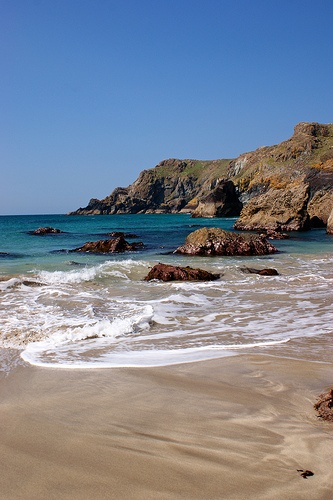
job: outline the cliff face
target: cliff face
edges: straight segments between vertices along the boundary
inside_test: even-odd
[[[195,208],[199,202],[195,198],[202,196],[207,193],[218,184],[220,178],[225,177],[230,160],[222,160],[204,161],[169,159],[161,162],[154,168],[142,171],[136,181],[126,188],[117,188],[107,197],[102,200],[91,199],[87,207],[78,209],[70,214],[105,214],[146,213],[177,213],[188,205]]]
[[[117,188],[103,200],[91,199],[87,207],[79,209],[71,214],[163,213],[191,212],[195,217],[236,216],[243,207],[236,225],[238,229],[254,230],[267,227],[276,229],[291,230],[307,229],[311,226],[326,226],[328,219],[333,207],[333,124],[324,125],[316,123],[300,123],[294,127],[294,133],[291,138],[277,145],[258,148],[254,151],[242,154],[237,159],[205,161],[168,159],[163,161],[151,169],[142,171],[137,180],[126,188]]]

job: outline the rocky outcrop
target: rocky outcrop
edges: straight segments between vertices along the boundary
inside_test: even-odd
[[[192,213],[192,217],[229,217],[238,216],[240,213],[242,208],[242,204],[239,199],[235,189],[233,182],[229,180],[220,182],[216,188],[200,201],[197,207]]]
[[[117,188],[107,197],[102,200],[91,199],[87,207],[79,209],[69,215],[98,214],[154,213],[178,213],[196,197],[207,193],[216,186],[217,181],[226,173],[229,160],[200,161],[196,160],[184,160],[171,159],[160,162],[155,168],[142,171],[136,181],[126,188]],[[198,202],[194,204],[195,208]]]
[[[320,418],[324,420],[333,422],[333,389],[330,389],[327,393],[323,393],[319,396],[317,401],[314,406],[318,413]]]
[[[327,224],[327,233],[329,234],[333,234],[333,208],[328,219]]]
[[[159,263],[152,268],[144,279],[147,281],[155,280],[168,281],[211,281],[219,279],[220,275],[211,273],[207,271],[200,269],[196,269],[189,267],[181,267]]]
[[[232,256],[239,255],[264,255],[277,252],[277,249],[265,238],[260,235],[248,234],[239,234],[223,230],[219,228],[201,228],[189,234],[186,239],[185,244],[177,248],[174,253],[193,255],[211,256],[220,255]]]
[[[58,229],[56,229],[52,227],[40,227],[35,230],[27,232],[29,233],[27,234],[38,235],[43,236],[47,234],[58,234],[62,232]]]
[[[110,253],[120,253],[128,251],[135,251],[143,248],[143,242],[137,242],[129,243],[121,236],[113,239],[104,240],[100,240],[93,242],[87,242],[81,247],[71,250],[71,252],[78,252],[99,253],[103,254]]]
[[[277,231],[296,231],[309,229],[310,223],[307,206],[310,190],[308,185],[301,183],[285,189],[270,189],[263,194],[251,199],[243,209],[239,218],[234,225],[235,229],[242,230],[263,230],[267,229]]]

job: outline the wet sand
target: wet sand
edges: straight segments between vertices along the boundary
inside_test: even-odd
[[[312,406],[319,393],[333,384],[332,364],[314,363],[261,355],[240,355],[213,361],[157,368],[88,370],[45,369],[28,366],[19,366],[0,378],[0,453],[2,457],[0,475],[0,499],[44,500],[51,499],[266,499],[331,499],[333,487],[333,425],[319,420]],[[296,469],[310,469],[315,475],[304,480]]]

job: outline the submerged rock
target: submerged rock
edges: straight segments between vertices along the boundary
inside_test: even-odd
[[[318,411],[320,419],[321,418],[327,421],[332,421],[333,423],[333,389],[331,389],[327,392],[321,394],[318,398],[317,402],[314,404],[314,408]]]
[[[93,242],[87,242],[81,247],[71,250],[71,252],[78,252],[101,253],[121,253],[127,251],[135,251],[143,247],[143,242],[137,242],[129,243],[121,236],[113,239],[104,240],[100,240]]]
[[[159,263],[152,268],[144,279],[147,281],[153,280],[170,281],[211,281],[219,279],[220,274],[214,274],[204,270],[196,268],[196,269],[189,267],[181,267],[165,264]]]
[[[186,239],[185,244],[177,248],[174,253],[208,256],[221,255],[231,256],[236,255],[264,255],[274,253],[278,251],[266,238],[260,235],[248,234],[239,234],[223,230],[219,228],[201,228],[189,234]]]
[[[29,231],[28,234],[36,235],[40,235],[42,236],[48,234],[57,234],[62,233],[62,231],[58,229],[51,227],[40,227],[33,231]]]
[[[290,238],[289,234],[283,232],[279,229],[275,230],[271,229],[262,229],[257,233],[260,234],[266,238],[269,239],[277,240],[288,239]]]
[[[247,274],[257,274],[265,276],[274,276],[279,275],[278,271],[276,269],[272,268],[257,269],[255,268],[243,267],[242,266],[241,271]]]
[[[123,236],[121,237],[128,238],[138,238],[138,236],[136,234],[132,233],[126,233],[119,231],[114,231],[108,234],[108,235],[112,237],[113,238],[117,238]]]

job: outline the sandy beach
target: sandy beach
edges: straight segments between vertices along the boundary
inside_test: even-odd
[[[159,368],[84,370],[47,369],[21,365],[1,377],[0,388],[0,450],[1,456],[0,497],[4,499],[164,499],[332,499],[333,475],[333,426],[318,419],[313,407],[316,397],[333,382],[332,364],[286,359],[264,355],[239,355],[217,360]],[[296,469],[309,469],[315,474],[305,480]]]

